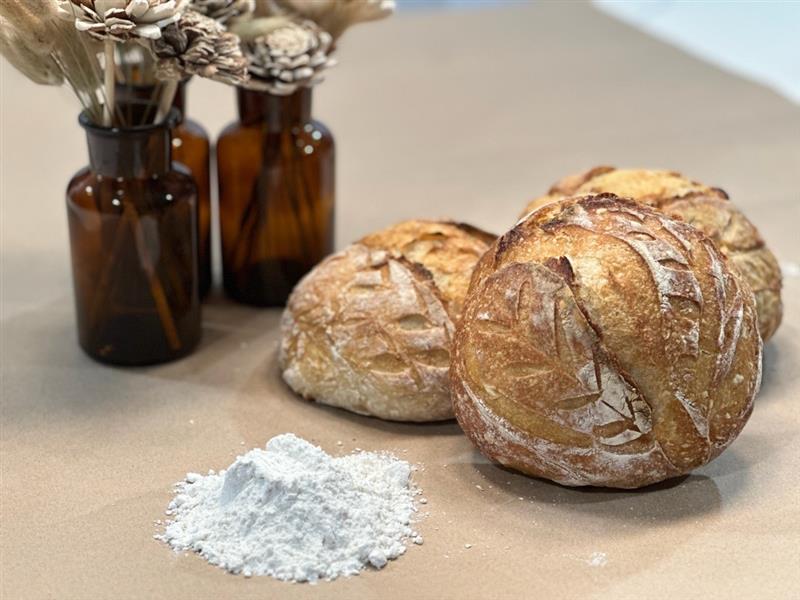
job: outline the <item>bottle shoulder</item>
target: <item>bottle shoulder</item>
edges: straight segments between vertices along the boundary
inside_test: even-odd
[[[191,119],[184,119],[174,130],[174,135],[184,136],[188,136],[209,141],[209,135],[205,128],[199,123]]]
[[[264,147],[280,145],[287,135],[292,138],[291,145],[303,149],[308,155],[315,152],[329,153],[334,150],[334,138],[330,130],[321,122],[314,120],[280,130],[269,130],[263,125],[244,125],[240,122],[231,123],[220,134],[217,140],[217,154],[218,160],[226,161],[235,155],[239,161],[245,161],[252,157],[257,162]]]
[[[87,185],[91,185],[95,180],[95,176],[88,166],[84,166],[74,174],[68,183],[67,188],[67,194],[79,190],[83,188]]]
[[[326,124],[321,121],[314,119],[312,119],[311,123],[315,129],[321,132],[324,137],[328,137],[333,141],[333,134],[330,129]]]
[[[96,189],[99,190],[97,183],[97,178],[88,166],[82,168],[74,174],[68,183],[66,191],[66,195],[68,202],[78,206],[91,206],[94,202],[94,194]]]
[[[299,141],[298,146],[310,147],[318,152],[333,151],[335,144],[334,137],[330,130],[322,122],[315,120],[311,120],[295,131],[294,134]]]
[[[263,145],[264,135],[264,128],[257,126],[245,126],[238,122],[234,122],[227,126],[220,134],[217,140],[216,145],[217,158],[228,158],[232,159],[235,156],[239,160],[246,160],[251,157],[255,160],[260,160],[258,156]]]
[[[171,170],[167,173],[157,178],[156,188],[162,186],[167,192],[176,193],[183,195],[191,195],[196,196],[197,192],[197,186],[190,169],[182,163],[173,161]]]
[[[218,136],[218,142],[231,138],[234,138],[239,136],[246,135],[250,132],[257,129],[256,127],[243,125],[240,121],[233,121],[223,128],[223,129]]]
[[[195,201],[198,193],[195,181],[187,167],[174,161],[171,170],[166,173],[148,178],[136,179],[125,179],[99,176],[88,168],[81,169],[69,182],[67,190],[67,199],[70,205],[95,212],[108,213],[119,213],[125,201],[131,201],[141,210],[157,209],[161,207]]]

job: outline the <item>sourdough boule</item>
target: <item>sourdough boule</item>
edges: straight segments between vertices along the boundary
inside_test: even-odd
[[[690,472],[720,454],[737,436],[748,419],[760,381],[761,351],[753,293],[730,270],[716,246],[699,230],[650,208],[608,193],[558,200],[532,213],[494,243],[476,267],[455,337],[450,373],[455,414],[463,430],[486,456],[510,468],[572,486],[586,485],[635,488]]]
[[[371,234],[324,260],[294,288],[284,312],[279,360],[284,380],[297,393],[318,402],[385,419],[405,421],[435,421],[453,417],[448,380],[451,341],[474,266],[495,237],[469,226],[446,222],[408,221]]]
[[[547,195],[530,202],[526,208],[525,214],[564,196],[607,192],[630,198],[658,209],[675,218],[680,219],[698,228],[712,240],[751,287],[756,299],[760,333],[766,342],[773,336],[782,319],[782,302],[781,298],[782,276],[778,261],[766,245],[755,226],[747,218],[729,199],[723,190],[690,180],[677,172],[661,170],[623,169],[601,166],[580,174],[566,177],[553,186]]]

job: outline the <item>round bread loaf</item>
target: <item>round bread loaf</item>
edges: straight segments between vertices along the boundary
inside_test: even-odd
[[[453,418],[449,389],[448,374],[452,336],[475,264],[496,237],[469,226],[448,222],[408,221],[370,235],[322,261],[294,288],[283,315],[280,360],[283,378],[293,390],[307,398],[360,413],[399,421],[432,421]]]
[[[749,284],[756,298],[760,333],[765,341],[772,337],[782,320],[782,303],[781,298],[782,276],[778,262],[772,252],[768,249],[755,226],[731,203],[723,190],[706,186],[688,179],[676,172],[657,170],[625,170],[602,166],[592,169],[583,174],[568,176],[553,186],[547,195],[530,202],[526,209],[525,214],[555,200],[568,195],[610,192],[654,207],[673,217],[689,223],[698,228],[712,240]]]
[[[749,417],[760,382],[761,350],[753,295],[737,276],[732,275],[716,246],[697,229],[643,205],[608,194],[563,199],[537,210],[496,241],[476,267],[454,341],[450,375],[455,414],[464,431],[486,456],[510,468],[572,486],[586,485],[635,488],[684,474],[716,457],[735,439]]]

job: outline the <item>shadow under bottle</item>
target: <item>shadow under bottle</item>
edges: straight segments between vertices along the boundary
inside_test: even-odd
[[[296,282],[333,249],[334,185],[334,139],[324,125],[311,119],[311,89],[303,88],[291,95],[281,96],[239,89],[238,96],[240,122],[227,126],[217,142],[220,223],[225,291],[233,298],[245,303],[261,306],[283,306]]]
[[[171,162],[171,129],[176,123],[179,114],[173,109],[163,123],[122,129],[100,127],[91,123],[84,112],[79,120],[87,135],[90,165],[77,173],[68,185],[67,200],[77,321],[80,346],[93,358],[102,362],[123,365],[143,365],[168,361],[188,354],[199,341],[201,330],[198,284],[196,212],[197,187],[185,168]]]

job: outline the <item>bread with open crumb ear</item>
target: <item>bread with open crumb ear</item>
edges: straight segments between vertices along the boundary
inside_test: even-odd
[[[686,473],[714,459],[736,438],[749,417],[760,382],[762,342],[757,330],[755,303],[751,289],[729,270],[727,262],[713,243],[697,229],[649,207],[608,194],[561,199],[534,212],[495,242],[476,267],[454,340],[450,374],[455,414],[463,430],[486,456],[510,468],[572,486],[641,487]]]
[[[765,341],[773,336],[782,319],[782,274],[776,258],[766,245],[755,227],[731,201],[723,190],[692,181],[674,171],[620,169],[604,166],[592,169],[583,174],[568,176],[553,186],[546,195],[530,202],[525,210],[525,214],[562,197],[570,195],[607,192],[630,198],[658,209],[673,217],[689,223],[698,228],[713,241],[752,288],[756,298],[760,333]]]
[[[495,237],[470,226],[447,222],[407,221],[367,236],[317,265],[293,290],[283,315],[279,360],[284,380],[301,396],[358,413],[398,421],[437,421],[453,417],[448,378],[451,341],[474,266]]]

